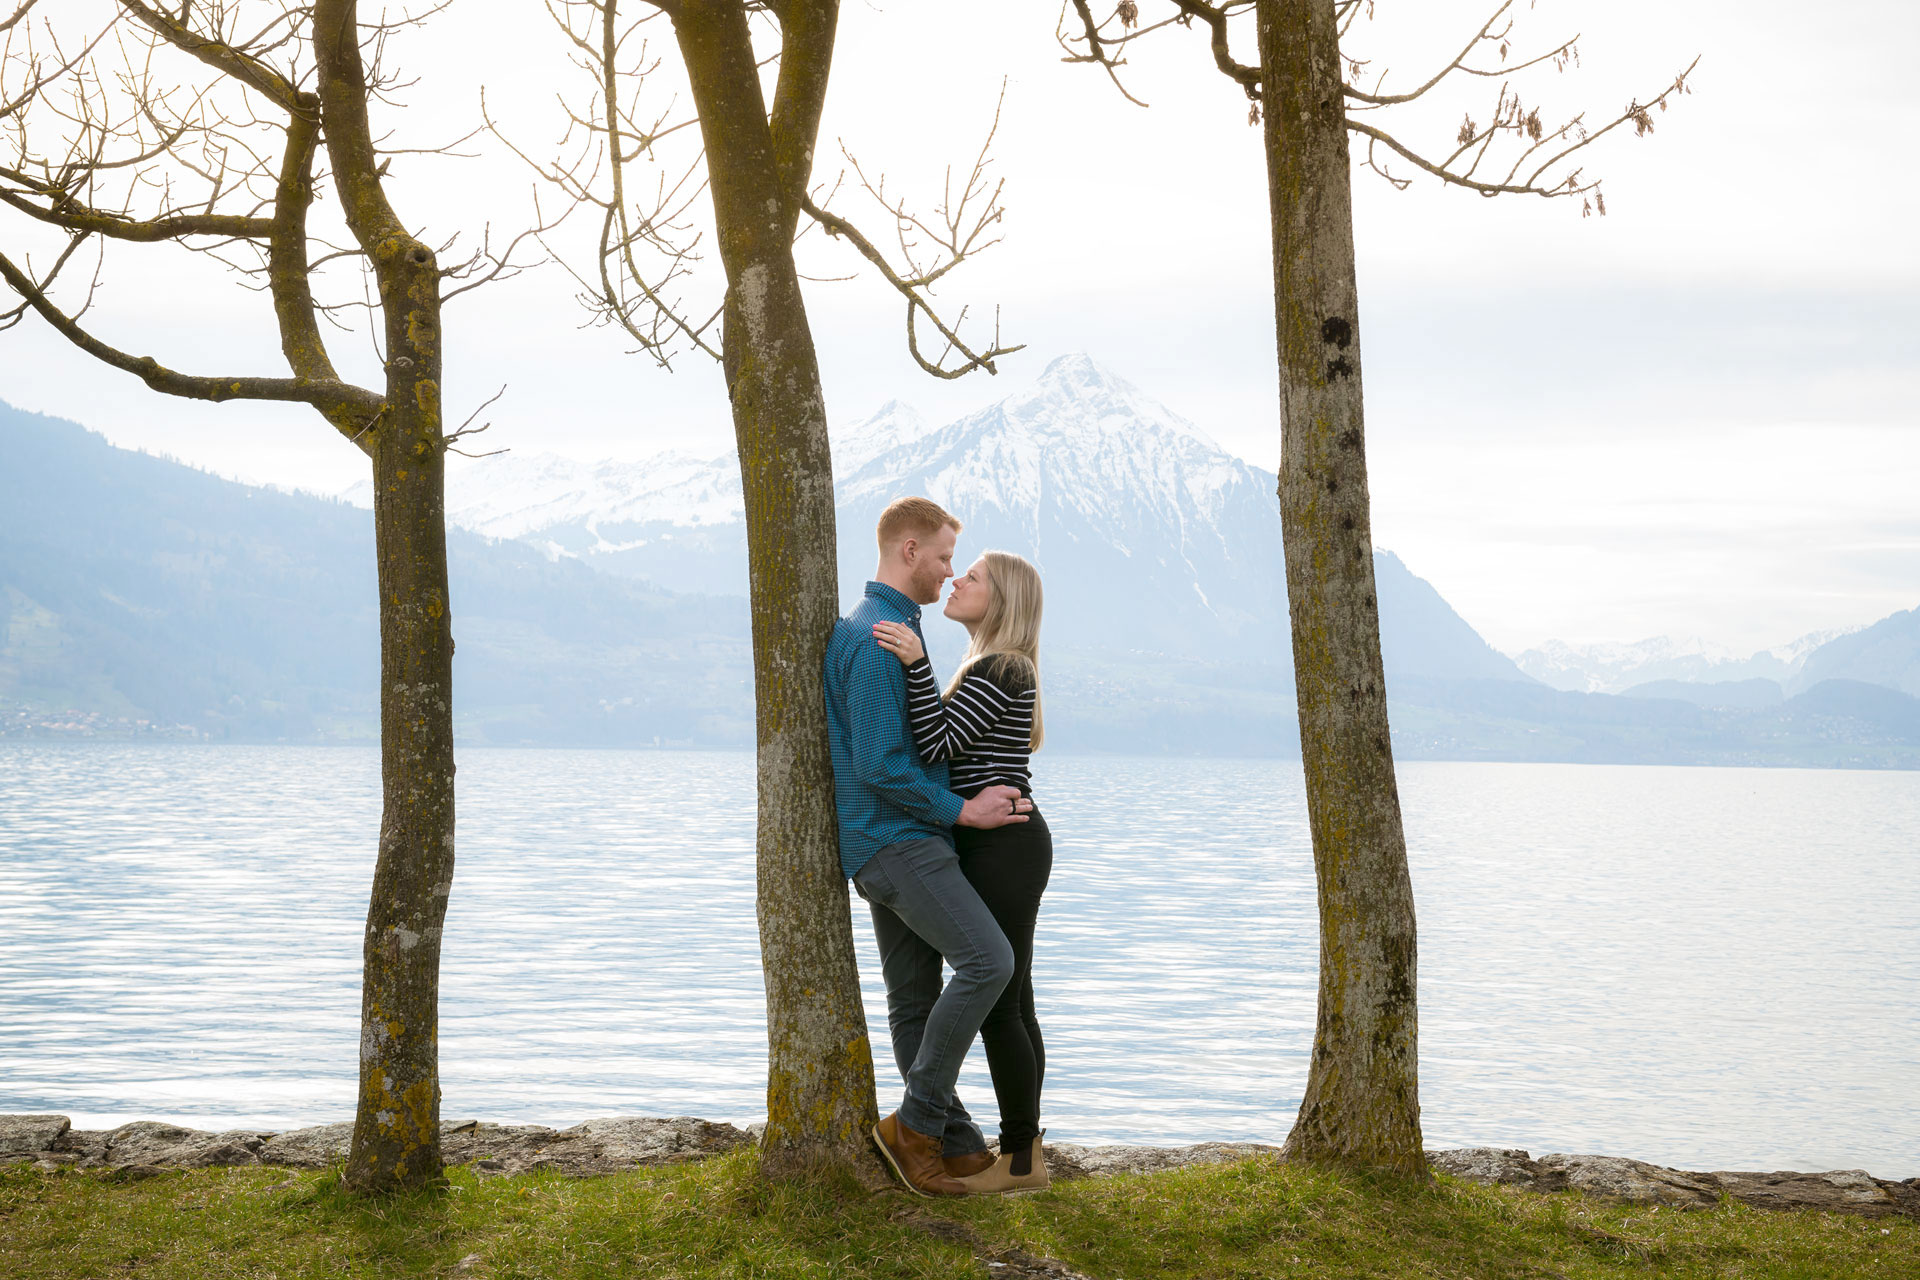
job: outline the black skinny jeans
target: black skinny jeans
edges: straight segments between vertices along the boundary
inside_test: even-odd
[[[1037,807],[1028,822],[987,830],[959,827],[954,832],[961,871],[982,899],[1014,950],[1014,974],[980,1029],[1001,1114],[1000,1151],[1021,1158],[1039,1134],[1040,1101],[1045,1065],[1044,1043],[1036,1016],[1032,979],[1033,941],[1040,901],[1049,880],[1053,856],[1051,832]]]

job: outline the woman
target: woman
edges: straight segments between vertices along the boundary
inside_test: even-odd
[[[1043,742],[1037,654],[1043,600],[1039,575],[1030,562],[1009,553],[988,550],[953,584],[943,614],[967,627],[971,645],[942,698],[919,637],[907,626],[886,621],[874,624],[875,640],[906,665],[908,712],[915,743],[927,764],[949,761],[951,789],[970,798],[988,785],[1013,785],[1031,798],[1030,754]],[[990,1168],[960,1180],[973,1193],[1042,1189],[1050,1183],[1041,1152],[1039,1120],[1044,1047],[1035,1012],[1031,973],[1035,921],[1052,865],[1052,840],[1046,821],[1036,806],[1027,822],[989,830],[956,828],[954,838],[963,873],[988,907],[1014,950],[1015,973],[981,1030],[1001,1114],[1000,1157]]]

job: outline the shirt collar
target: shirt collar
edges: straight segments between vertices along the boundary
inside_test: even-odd
[[[921,618],[921,607],[896,589],[882,582],[870,580],[866,583],[865,595],[879,600],[905,614],[908,621],[917,624]]]

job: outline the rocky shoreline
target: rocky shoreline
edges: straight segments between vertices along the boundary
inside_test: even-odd
[[[1710,1207],[1725,1197],[1758,1208],[1920,1218],[1920,1177],[1891,1182],[1857,1170],[1786,1172],[1682,1171],[1615,1156],[1549,1154],[1536,1159],[1520,1149],[1471,1148],[1428,1152],[1430,1167],[1465,1180],[1548,1193],[1568,1191],[1676,1209]],[[320,1170],[344,1162],[353,1126],[345,1122],[281,1132],[252,1130],[204,1131],[144,1120],[100,1131],[74,1130],[65,1115],[0,1115],[0,1164],[28,1164],[47,1172],[69,1169],[107,1170],[119,1178],[142,1178],[168,1169],[255,1165]],[[743,1128],[694,1118],[621,1116],[594,1119],[561,1131],[544,1126],[454,1122],[443,1125],[443,1154],[449,1165],[470,1165],[482,1178],[549,1169],[571,1176],[591,1176],[710,1157],[756,1142],[758,1126]],[[1045,1150],[1056,1180],[1153,1172],[1277,1153],[1278,1147],[1253,1143],[1206,1143],[1177,1148],[1053,1144]]]

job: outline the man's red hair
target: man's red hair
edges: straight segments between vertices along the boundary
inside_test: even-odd
[[[905,497],[893,501],[882,513],[876,529],[879,550],[883,553],[906,538],[926,539],[933,536],[943,527],[950,527],[957,533],[963,529],[961,521],[936,503],[923,497]]]

